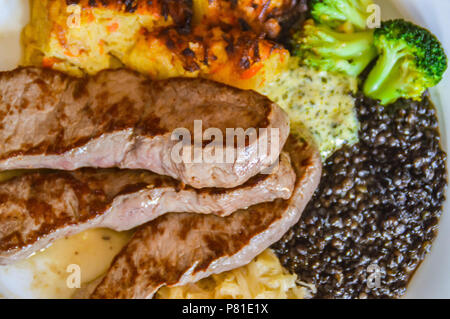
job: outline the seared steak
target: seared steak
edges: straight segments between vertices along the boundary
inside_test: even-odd
[[[28,256],[32,253],[45,247],[55,239],[81,232],[89,228],[104,227],[119,231],[128,230],[154,219],[168,212],[190,212],[226,216],[241,208],[278,198],[289,198],[294,187],[295,175],[288,156],[282,152],[279,168],[270,175],[257,175],[239,187],[228,189],[215,189],[207,188],[199,190],[189,187],[183,187],[182,183],[171,178],[144,171],[109,169],[83,169],[72,172],[61,171],[44,173],[40,172],[26,174],[0,184],[0,264],[8,264]]]
[[[167,214],[141,227],[134,235],[129,243],[114,260],[110,269],[91,296],[93,298],[151,298],[160,287],[181,285],[197,281],[212,274],[223,272],[246,264],[281,237],[288,229],[296,223],[319,182],[321,171],[321,160],[315,147],[306,143],[302,144],[290,138],[285,149],[289,152],[297,177],[293,196],[287,200],[278,199],[273,202],[256,205],[244,210],[240,210],[227,217],[184,213],[180,214]]]
[[[74,170],[82,167],[144,169],[170,176],[196,188],[211,187],[231,188],[240,185],[272,165],[277,159],[289,133],[289,121],[287,115],[275,104],[265,97],[252,91],[244,91],[211,81],[199,79],[172,79],[161,81],[152,81],[129,70],[106,70],[95,76],[79,79],[53,71],[34,68],[23,68],[0,74],[0,170],[44,168]],[[223,154],[235,154],[230,161],[194,162],[175,160],[173,154],[179,154],[179,141],[172,139],[172,133],[179,128],[186,128],[194,140],[194,120],[201,120],[203,129],[218,128],[226,141],[226,128],[259,129],[267,128],[269,132],[258,132],[256,139],[248,138],[242,148],[237,153],[234,137],[229,145],[224,146]],[[279,134],[274,141],[270,132],[271,128],[278,129]],[[273,145],[274,151],[261,152],[258,145],[266,145],[269,151]],[[212,149],[202,143],[194,143],[202,150]]]

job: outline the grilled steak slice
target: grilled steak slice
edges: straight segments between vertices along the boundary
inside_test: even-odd
[[[219,273],[247,264],[256,256],[279,239],[292,226],[296,223],[319,182],[321,171],[321,160],[315,147],[307,143],[301,144],[290,138],[285,149],[289,152],[297,176],[295,188],[292,197],[288,200],[277,199],[273,202],[256,205],[244,210],[240,210],[227,217],[184,213],[180,214],[167,214],[141,227],[135,234],[129,243],[114,260],[110,269],[91,296],[93,298],[151,298],[160,287],[181,285],[197,281],[212,274]]]
[[[183,187],[182,183],[171,178],[144,171],[109,169],[98,170],[92,169],[83,169],[72,172],[63,172],[33,173],[21,176],[0,184],[0,264],[8,264],[28,256],[32,253],[45,247],[55,239],[77,233],[89,228],[104,227],[120,231],[134,228],[168,212],[190,212],[226,216],[241,208],[278,198],[289,198],[292,193],[296,178],[288,156],[282,152],[279,168],[270,175],[257,175],[239,187],[228,189],[215,189],[207,188],[199,190],[191,187]]]
[[[161,81],[152,81],[129,70],[106,70],[95,76],[79,79],[53,71],[34,68],[22,68],[14,71],[0,73],[0,170],[43,168],[74,170],[80,167],[145,169],[164,175],[168,175],[196,188],[211,187],[231,188],[240,185],[270,166],[277,160],[289,132],[288,116],[275,104],[266,98],[252,91],[244,91],[211,81],[199,79],[172,79]],[[224,159],[226,154],[237,155],[226,160],[191,162],[174,158],[173,154],[178,154],[180,142],[172,138],[172,133],[179,128],[187,128],[194,141],[194,120],[201,120],[204,132],[209,128],[217,128],[226,141],[226,128],[243,128],[268,129],[257,134],[256,138],[248,138],[238,153],[234,137],[223,149]],[[211,150],[212,145],[194,143],[202,150]],[[260,145],[267,146],[268,152],[261,151]],[[280,134],[273,138],[271,130]]]

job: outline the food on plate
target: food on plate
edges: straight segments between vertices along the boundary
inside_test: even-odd
[[[210,27],[201,25],[193,28],[191,32],[187,34],[180,33],[173,28],[152,32],[143,31],[136,44],[120,61],[126,66],[149,76],[154,79],[164,79],[170,77],[202,77],[244,89],[259,89],[276,78],[286,65],[290,53],[281,46],[271,41],[266,40],[250,32],[234,28],[229,30],[222,27]]]
[[[86,169],[73,172],[56,171],[31,173],[13,178],[0,184],[0,264],[9,264],[25,258],[45,247],[57,239],[78,233],[91,228],[105,228],[121,231],[129,230],[169,212],[186,212],[227,216],[239,209],[260,203],[273,201],[278,198],[289,199],[293,190],[296,176],[291,166],[289,156],[283,153],[278,168],[273,173],[254,177],[244,184],[232,189],[206,189],[198,190],[184,186],[181,182],[146,171],[106,169],[102,170]]]
[[[0,264],[0,293],[8,297],[137,298],[361,298],[400,297],[428,252],[436,235],[447,183],[446,155],[441,146],[437,116],[427,90],[441,81],[448,62],[439,40],[427,30],[403,20],[386,21],[374,29],[368,22],[376,23],[376,8],[371,0],[291,0],[95,1],[31,0],[31,20],[23,32],[24,67],[0,75],[0,199]],[[69,289],[64,274],[73,263],[83,267],[80,289]],[[229,138],[227,128],[243,129],[242,148],[224,143],[218,136]],[[278,128],[278,136],[245,132],[254,128]],[[234,152],[231,162],[217,159],[217,147]],[[372,271],[379,273],[380,285],[368,286]],[[262,145],[267,144],[270,154],[255,152]],[[198,149],[203,157],[195,160]]]
[[[352,145],[358,141],[359,122],[355,110],[355,99],[351,93],[357,91],[357,82],[355,78],[335,73],[317,70],[300,64],[299,57],[290,57],[288,67],[280,73],[276,79],[268,83],[260,92],[282,107],[288,114],[291,121],[291,130],[297,130],[308,131],[316,143],[324,160],[344,145]]]
[[[72,170],[82,167],[144,169],[176,178],[193,187],[236,187],[271,166],[277,159],[289,133],[289,120],[284,111],[269,99],[252,91],[243,91],[214,82],[200,79],[170,79],[163,81],[151,81],[146,77],[124,69],[104,71],[93,77],[79,79],[55,71],[32,68],[22,68],[14,71],[0,73],[0,107],[5,115],[2,119],[0,169],[7,170],[25,168],[46,168]],[[227,141],[226,136],[232,134],[226,128],[242,129],[243,133],[249,128],[255,128],[240,137],[236,143],[232,136],[228,138],[232,142],[216,145],[210,141],[221,132],[223,141]],[[199,139],[202,144],[195,147],[202,152],[199,162],[196,157],[194,147],[181,147],[194,145]],[[222,152],[217,151],[217,160],[207,157],[208,153],[220,148]],[[217,129],[208,137],[202,132],[209,128]],[[181,142],[179,136],[173,136],[176,131],[186,135]],[[200,133],[194,134],[198,120]],[[240,131],[233,131],[237,136]],[[242,138],[242,145],[237,145]]]
[[[177,287],[164,287],[157,291],[156,298],[161,299],[260,299],[264,298],[273,299],[303,299],[309,296],[308,288],[304,287],[297,283],[298,279],[295,274],[291,274],[282,267],[279,260],[272,250],[267,249],[245,266],[226,272],[210,276],[195,283]]]
[[[317,290],[314,298],[398,298],[405,294],[409,282],[430,250],[438,231],[438,224],[446,194],[447,181],[446,154],[442,151],[436,111],[428,96],[422,101],[400,100],[393,104],[385,107],[359,93],[356,108],[361,125],[358,144],[343,147],[325,161],[320,185],[314,196],[303,213],[300,222],[289,231],[280,242],[273,247],[285,267],[298,275],[301,280],[314,285]],[[368,269],[370,265],[380,271],[380,287],[371,289],[367,285]]]
[[[61,238],[46,248],[32,255],[13,264],[0,266],[0,290],[3,295],[8,298],[60,299],[73,298],[77,290],[67,284],[67,278],[75,271],[74,265],[79,266],[81,271],[80,283],[82,287],[91,282],[107,271],[113,259],[130,239],[132,232],[115,232],[108,229],[97,228],[87,230],[81,233],[68,237]]]
[[[299,57],[303,64],[322,70],[346,74],[353,77],[360,76],[373,60],[377,60],[376,64],[370,68],[370,72],[364,79],[363,91],[366,96],[380,100],[383,105],[391,104],[400,98],[409,98],[420,100],[425,90],[438,84],[441,80],[448,64],[447,57],[439,40],[427,30],[403,19],[383,21],[381,27],[374,30],[365,30],[357,32],[341,32],[331,28],[325,24],[317,23],[311,18],[304,23],[303,28],[293,36],[293,54]],[[321,9],[324,2],[317,2]],[[323,22],[323,18],[318,20]]]
[[[302,59],[302,63],[315,68],[339,73],[343,73],[356,78],[369,64],[377,55],[376,49],[373,43],[373,30],[350,33],[346,33],[338,32],[325,25],[318,24],[311,19],[305,22],[302,30],[297,32],[293,38],[294,54]]]
[[[372,13],[368,6],[375,4],[372,0],[311,0],[310,7],[311,5],[311,14],[314,19],[323,25],[327,25],[333,28],[340,28],[341,30],[352,31],[359,31],[367,29],[367,21]]]
[[[323,0],[313,0],[311,4],[311,14],[313,19],[309,19],[304,23],[302,28],[292,36],[293,54],[301,58],[301,63],[316,69],[345,74],[351,77],[358,77],[377,56],[377,51],[374,45],[373,29],[368,29],[367,24],[370,13],[368,6],[374,3],[370,0]]]
[[[68,27],[65,1],[59,0],[33,1],[31,20],[24,32],[24,41],[25,49],[24,64],[55,69],[77,76],[85,74],[94,74],[105,69],[126,66],[148,75],[157,80],[173,77],[202,77],[246,89],[256,89],[274,78],[286,63],[289,52],[281,46],[250,31],[244,31],[235,25],[228,27],[221,25],[211,27],[202,24],[191,28],[188,17],[190,8],[185,8],[187,1],[154,1],[151,10],[144,7],[134,13],[124,12],[124,6],[110,8],[111,6],[95,8],[85,7],[78,27]],[[167,20],[157,13],[160,6],[166,2],[173,4],[179,8],[172,10],[185,19]],[[216,0],[211,5],[218,3],[229,6],[229,1]],[[277,2],[264,1],[269,5]],[[283,1],[292,4],[298,1]],[[39,27],[40,32],[34,32]]]
[[[84,0],[80,1],[52,0],[32,0],[31,5],[31,17],[29,25],[25,28],[23,36],[26,44],[24,58],[26,64],[38,65],[63,70],[75,75],[81,75],[85,72],[93,74],[101,70],[120,65],[114,56],[123,56],[134,44],[141,28],[152,30],[170,26],[175,26],[179,28],[188,28],[192,17],[192,9],[191,2],[186,0],[175,1],[165,0],[141,1],[94,1]]]
[[[385,105],[394,102],[400,98],[409,98],[420,100],[425,90],[438,84],[447,68],[447,57],[438,39],[427,30],[403,19],[383,21],[380,28],[376,29],[374,33],[375,45],[380,55],[375,65],[368,75],[363,88],[364,94],[369,97],[380,100]]]
[[[286,200],[279,199],[272,202],[252,206],[247,209],[238,211],[227,217],[192,214],[167,214],[156,220],[145,225],[138,230],[127,245],[115,259],[106,275],[92,293],[91,298],[150,298],[163,286],[175,286],[195,282],[210,275],[233,269],[245,265],[276,241],[291,227],[296,223],[319,182],[321,169],[320,156],[314,145],[306,141],[301,142],[295,137],[291,136],[286,145],[285,149],[288,153],[297,176],[294,192],[290,199]]]
[[[283,26],[293,24],[302,18],[307,10],[306,0],[280,0],[276,1],[266,0],[239,0],[235,1],[221,0],[193,0],[194,16],[194,24],[213,25],[224,24],[234,26],[239,26],[244,30],[250,30],[256,34],[266,34],[272,39],[278,37],[282,31]]]

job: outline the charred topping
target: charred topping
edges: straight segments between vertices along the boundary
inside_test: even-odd
[[[244,31],[248,31],[251,30],[251,27],[244,19],[240,18],[239,17],[238,21],[240,25],[242,30]]]
[[[193,13],[193,5],[192,0],[155,0],[151,1],[135,0],[88,0],[85,2],[81,0],[66,0],[66,5],[85,5],[92,8],[109,8],[119,10],[128,13],[136,13],[140,8],[144,9],[149,8],[159,9],[159,12],[166,22],[170,18],[172,18],[179,30],[186,32],[190,30]]]
[[[223,41],[222,45],[227,55],[227,64],[234,65],[238,73],[249,69],[256,63],[261,62],[261,48],[265,45],[271,54],[276,50],[284,50],[283,46],[277,44],[271,41],[262,39],[251,32],[243,32],[238,29],[233,29],[226,31],[217,27],[213,29],[206,29],[202,27],[196,27],[188,35],[180,33],[176,28],[169,28],[154,32],[149,32],[143,29],[143,33],[148,40],[159,39],[174,54],[177,56],[182,63],[184,69],[189,72],[195,72],[205,67],[210,67],[212,62],[216,61],[217,57],[212,52],[211,47],[217,45],[218,41]]]
[[[191,57],[195,58],[195,54],[194,51],[193,51],[189,48],[184,49],[181,53],[183,53],[181,54],[187,57]]]
[[[226,52],[230,55],[234,53],[234,42],[232,36],[225,36],[224,34],[223,38],[226,43],[227,41]]]
[[[242,69],[249,69],[251,65],[251,64],[249,60],[248,56],[243,56],[240,61],[240,65]]]

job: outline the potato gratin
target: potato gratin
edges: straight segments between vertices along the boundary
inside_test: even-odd
[[[190,77],[202,77],[248,89],[256,89],[275,78],[280,69],[287,63],[288,51],[273,42],[263,39],[256,32],[242,31],[242,27],[225,24],[206,27],[206,22],[191,28],[192,9],[187,5],[187,1],[164,1],[140,2],[134,7],[119,5],[117,1],[104,1],[94,5],[89,1],[79,1],[77,5],[67,5],[67,1],[63,0],[50,1],[32,1],[31,14],[31,21],[24,31],[24,39],[25,49],[24,64],[53,68],[73,75],[94,74],[104,69],[126,66],[157,79],[179,76]],[[208,20],[219,22],[224,19],[216,19],[216,9],[225,5],[229,1],[211,1],[207,6],[201,1],[196,1],[193,8],[199,8],[202,21]],[[239,12],[246,12],[245,16],[251,24],[256,25],[256,16],[262,17],[258,10],[248,11],[248,1],[238,1]],[[285,1],[253,1],[272,3],[268,9],[280,11]],[[233,16],[234,11],[230,9],[221,12],[229,14],[228,22],[247,21]]]
[[[29,64],[53,68],[80,76],[84,73],[94,74],[101,70],[115,67],[120,65],[114,56],[123,57],[136,42],[139,31],[143,28],[150,30],[171,26],[184,26],[191,18],[191,10],[187,4],[188,1],[178,1],[174,5],[167,6],[165,1],[156,0],[151,2],[141,0],[137,6],[131,6],[120,5],[118,1],[99,1],[94,6],[90,0],[79,1],[77,5],[66,5],[71,2],[75,4],[77,1],[60,0],[56,1],[48,0],[42,1],[31,1],[31,21],[24,31],[25,57],[24,55],[25,64]]]

